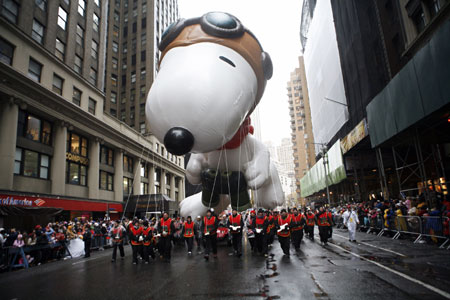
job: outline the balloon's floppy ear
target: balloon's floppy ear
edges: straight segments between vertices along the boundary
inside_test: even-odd
[[[263,51],[261,54],[262,63],[264,74],[265,79],[267,80],[271,79],[271,78],[273,74],[273,67],[271,59],[269,54],[268,53]]]

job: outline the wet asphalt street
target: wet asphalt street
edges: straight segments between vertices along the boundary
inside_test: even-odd
[[[28,269],[0,274],[0,300],[21,299],[145,299],[358,299],[450,299],[450,252],[431,246],[386,238],[363,233],[357,233],[358,243],[349,243],[346,230],[334,230],[333,240],[326,246],[320,245],[317,236],[315,241],[303,240],[300,253],[295,253],[291,247],[291,257],[284,257],[276,240],[268,258],[251,254],[248,243],[244,243],[244,254],[240,259],[229,255],[232,249],[224,245],[219,246],[218,258],[206,262],[201,255],[188,256],[184,248],[178,247],[173,250],[172,261],[169,265],[157,259],[149,264],[131,265],[131,248],[126,246],[126,258],[115,263],[110,262],[112,250],[93,252],[89,259],[80,258],[46,264]]]

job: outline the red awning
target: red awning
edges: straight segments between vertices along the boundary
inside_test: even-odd
[[[37,197],[21,196],[0,194],[0,206],[32,207],[45,207],[60,208],[64,210],[75,211],[99,211],[122,212],[123,208],[121,203],[115,203],[92,201],[74,200],[66,199],[62,199],[43,197]]]

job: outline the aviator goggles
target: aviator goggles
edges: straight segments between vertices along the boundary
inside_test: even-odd
[[[248,33],[258,44],[261,50],[261,64],[265,80],[269,80],[272,76],[273,72],[273,66],[269,55],[262,50],[262,46],[252,32],[245,28],[242,24],[239,19],[227,13],[221,12],[210,12],[200,17],[188,19],[180,19],[174,23],[171,24],[163,33],[158,47],[161,52],[164,52],[169,45],[175,40],[186,27],[193,25],[199,24],[204,33],[217,38],[233,39],[243,37],[245,33]]]

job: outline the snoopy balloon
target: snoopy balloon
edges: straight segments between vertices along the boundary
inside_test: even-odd
[[[162,36],[159,46],[161,57],[159,71],[147,97],[146,108],[146,116],[152,132],[172,154],[181,155],[192,153],[186,169],[187,179],[193,184],[202,184],[202,192],[184,199],[180,204],[180,212],[182,216],[191,216],[203,215],[209,207],[221,211],[229,205],[241,211],[251,207],[248,190],[252,188],[256,206],[271,208],[284,204],[284,199],[280,181],[275,167],[270,161],[269,152],[263,144],[249,134],[253,132],[249,116],[262,97],[267,80],[272,77],[272,63],[268,54],[264,52],[257,38],[235,17],[227,13],[219,12],[210,12],[198,18],[179,20],[168,27]]]

